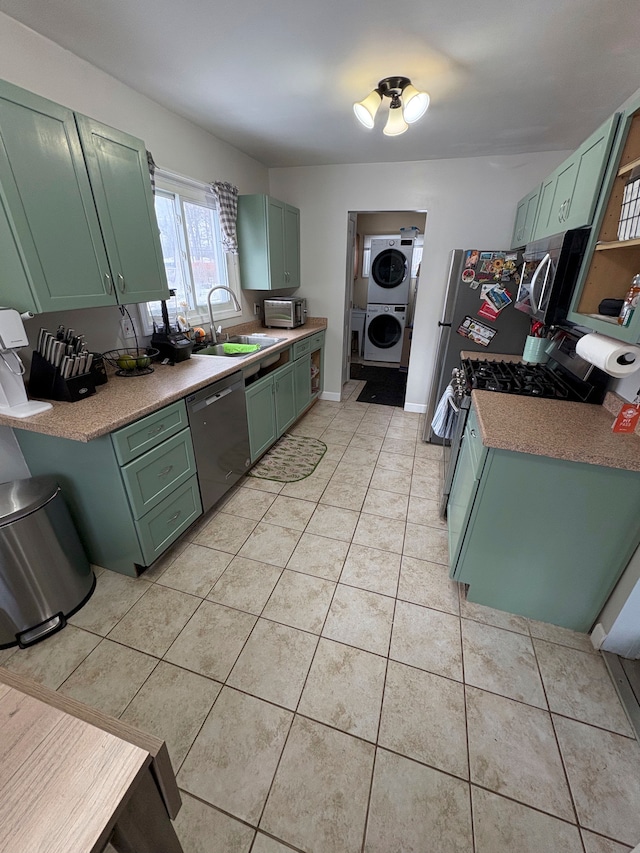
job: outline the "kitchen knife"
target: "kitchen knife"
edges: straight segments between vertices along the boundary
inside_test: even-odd
[[[45,337],[48,333],[47,330],[41,327],[38,334],[37,347],[37,351],[43,356],[43,349],[44,345]]]

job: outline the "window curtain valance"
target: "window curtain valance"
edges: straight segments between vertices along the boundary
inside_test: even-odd
[[[156,188],[155,181],[156,164],[150,151],[146,149],[146,153],[149,171],[152,190],[153,194],[155,195]]]
[[[237,231],[236,226],[239,189],[228,182],[217,181],[211,184],[211,190],[216,200],[222,233],[222,241],[225,252],[236,255],[238,254]]]

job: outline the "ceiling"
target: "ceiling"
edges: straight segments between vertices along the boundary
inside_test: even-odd
[[[243,0],[102,0],[0,0],[0,10],[270,167],[324,164],[388,162],[574,149],[640,85],[640,31],[637,0],[532,0],[522,3],[506,0],[409,0],[393,5],[378,0]],[[400,137],[387,138],[382,133],[385,117],[378,115],[375,128],[367,132],[354,118],[352,102],[364,98],[382,77],[408,75],[417,88],[429,91],[432,100],[427,115]]]

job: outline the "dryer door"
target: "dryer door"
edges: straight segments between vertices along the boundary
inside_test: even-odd
[[[403,253],[397,249],[392,248],[388,248],[379,253],[374,259],[371,268],[371,277],[376,284],[383,288],[390,289],[397,287],[405,281],[409,272],[407,259]]]
[[[367,333],[368,339],[373,346],[380,349],[388,349],[395,346],[402,339],[403,331],[402,324],[398,318],[391,313],[383,313],[375,316],[370,322],[368,326]]]

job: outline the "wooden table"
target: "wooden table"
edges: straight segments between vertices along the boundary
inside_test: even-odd
[[[0,853],[101,853],[109,840],[119,853],[184,853],[171,823],[180,806],[180,798],[164,742],[83,705],[0,668]]]

